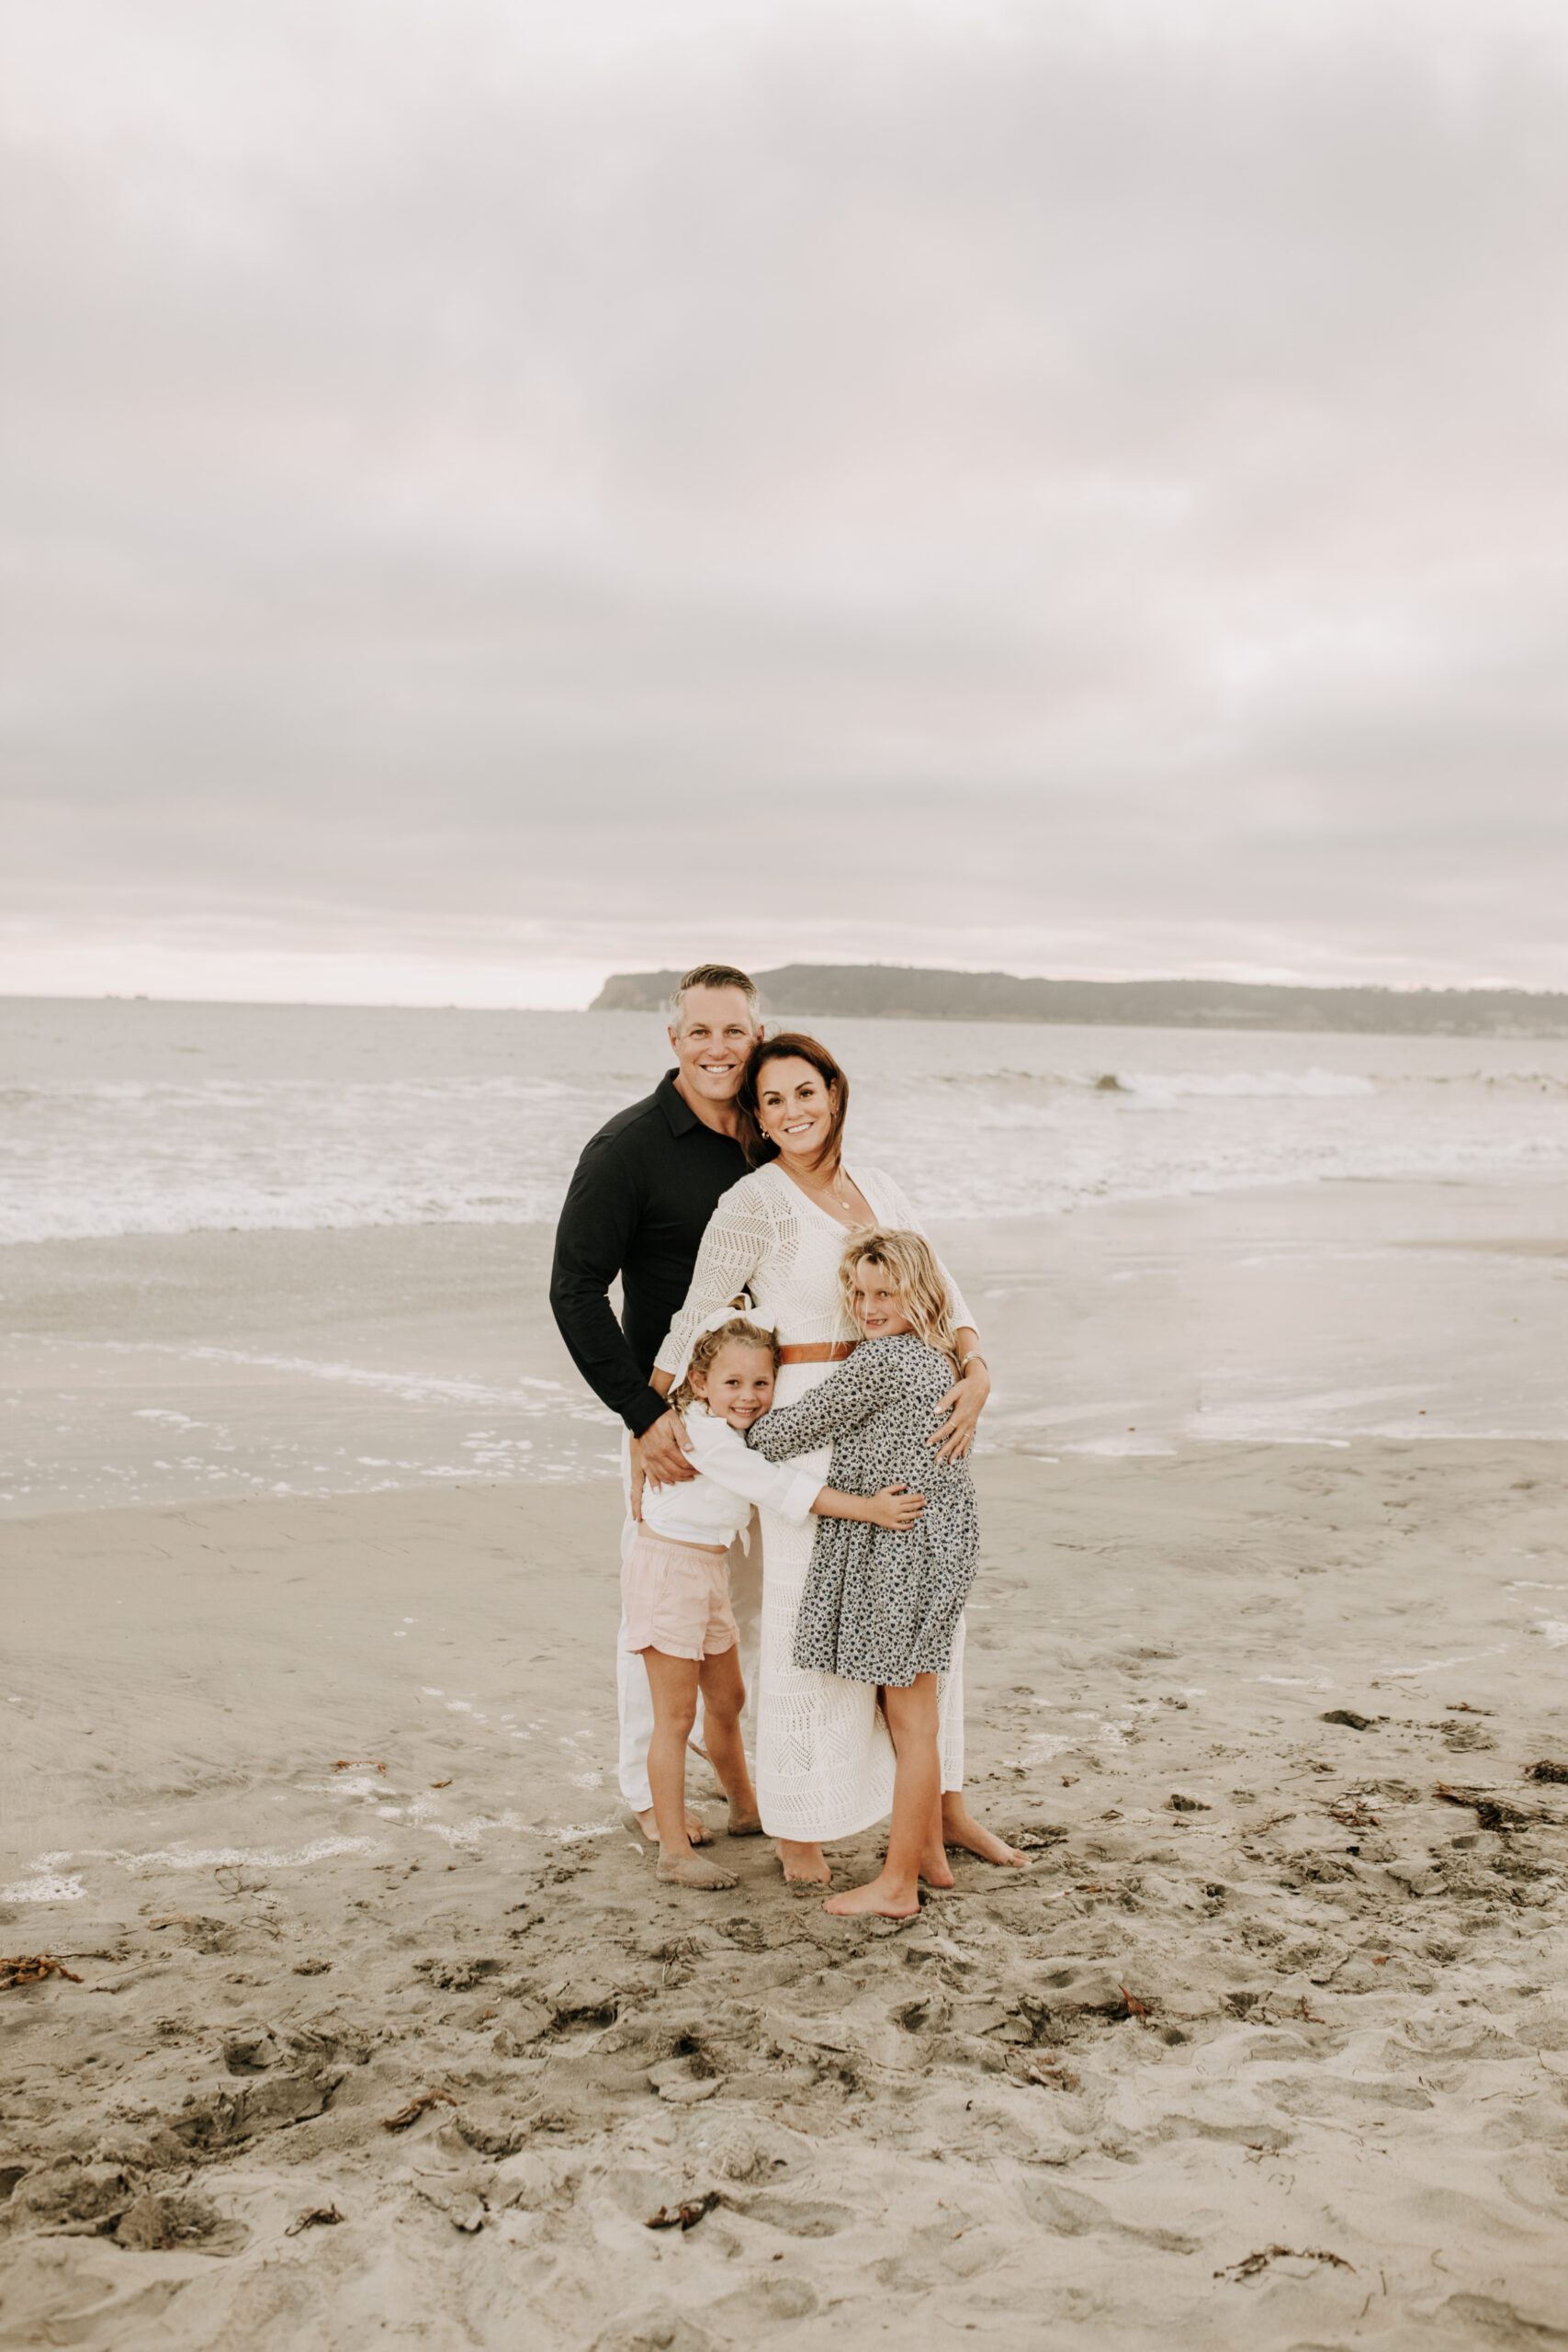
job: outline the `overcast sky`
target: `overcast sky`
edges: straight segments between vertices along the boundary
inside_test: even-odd
[[[0,988],[516,1002],[581,1001],[604,971],[695,959],[902,960],[1065,972],[1568,984],[1568,13],[1560,1],[969,0],[7,0],[3,223],[6,854],[0,861]]]

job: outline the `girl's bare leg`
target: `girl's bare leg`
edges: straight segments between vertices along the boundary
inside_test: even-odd
[[[940,1891],[952,1890],[955,1882],[946,1856],[942,1798],[939,1794],[931,1813],[927,1840],[919,1860],[919,1875],[928,1886]]]
[[[698,1679],[704,1706],[705,1754],[730,1803],[728,1827],[730,1835],[756,1835],[761,1828],[757,1800],[750,1775],[739,1724],[746,1696],[738,1646],[703,1660]]]
[[[655,1722],[649,1749],[648,1764],[655,1822],[660,1848],[660,1877],[690,1886],[714,1889],[735,1885],[734,1875],[694,1853],[688,1833],[684,1792],[686,1741],[694,1719],[703,1663],[649,1649],[642,1653],[653,1699]]]
[[[962,1849],[991,1863],[1017,1868],[1032,1867],[1032,1857],[1010,1846],[976,1820],[960,1792],[945,1792],[941,1798],[942,1833],[944,1845]]]
[[[937,1683],[935,1674],[927,1672],[904,1690],[890,1686],[885,1691],[884,1703],[897,1759],[892,1820],[886,1859],[880,1874],[871,1883],[830,1898],[824,1907],[838,1916],[874,1915],[905,1918],[918,1912],[919,1867],[931,1846],[933,1818],[941,1802],[941,1768],[938,1748]]]

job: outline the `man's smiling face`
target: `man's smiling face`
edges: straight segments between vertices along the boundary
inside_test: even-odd
[[[760,1033],[751,1004],[740,989],[699,987],[686,989],[680,1027],[669,1030],[670,1042],[680,1067],[680,1083],[683,1091],[718,1103],[732,1101],[739,1085],[748,1056]]]

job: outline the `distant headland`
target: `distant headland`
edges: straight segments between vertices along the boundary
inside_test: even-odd
[[[1401,990],[1372,987],[1308,987],[1204,980],[1100,981],[1025,978],[1001,973],[872,965],[792,965],[755,974],[764,1012],[776,1018],[851,1017],[1320,1032],[1550,1037],[1568,1036],[1568,994],[1508,989]],[[680,975],[668,971],[612,975],[590,1010],[647,1012],[660,1010]]]

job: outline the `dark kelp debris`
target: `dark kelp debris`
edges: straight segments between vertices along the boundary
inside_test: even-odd
[[[317,2206],[301,2211],[284,2232],[286,2235],[291,2237],[311,2227],[341,2224],[346,2218],[334,2203],[327,2206]]]
[[[1568,1783],[1568,1764],[1549,1759],[1542,1759],[1527,1768],[1525,1778],[1538,1782]]]
[[[1323,1713],[1318,1719],[1325,1723],[1341,1725],[1359,1731],[1366,1731],[1374,1727],[1374,1720],[1348,1709],[1337,1709]]]
[[[434,2106],[440,2103],[456,2104],[450,2093],[437,2089],[419,2094],[393,2115],[383,2120],[382,2128],[389,2132],[400,2132],[408,2129]]]
[[[46,1955],[17,1955],[0,1958],[0,1989],[10,1989],[44,1981],[52,1976],[59,1976],[73,1983],[83,1983],[83,1978],[56,1959]]]
[[[1434,1793],[1440,1800],[1454,1805],[1473,1810],[1481,1828],[1492,1831],[1510,1830],[1529,1826],[1537,1816],[1502,1801],[1485,1795],[1483,1792],[1438,1783]]]
[[[658,2212],[645,2222],[645,2227],[654,2231],[678,2228],[682,2232],[690,2231],[714,2208],[723,2203],[722,2193],[709,2190],[699,2198],[681,2201],[673,2211],[661,2205]]]
[[[1273,2262],[1280,2259],[1304,2260],[1344,2269],[1354,2274],[1354,2267],[1345,2258],[1325,2249],[1292,2249],[1278,2243],[1255,2252],[1237,2263],[1213,2272],[1214,2278],[1239,2280],[1258,2276]]]

